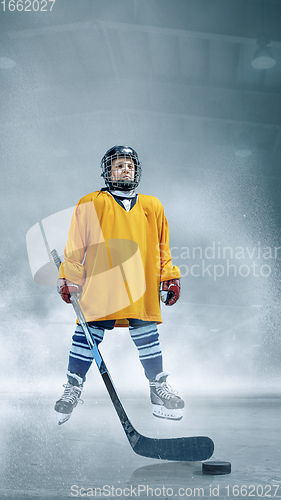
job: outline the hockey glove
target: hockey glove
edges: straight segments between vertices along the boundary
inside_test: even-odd
[[[82,286],[74,283],[70,281],[63,278],[59,278],[57,282],[57,290],[58,292],[66,303],[71,303],[70,298],[71,295],[76,295],[81,294],[82,290]]]
[[[170,280],[162,282],[160,286],[160,295],[161,301],[170,306],[175,304],[179,298],[180,296],[180,279],[172,279],[174,280]]]

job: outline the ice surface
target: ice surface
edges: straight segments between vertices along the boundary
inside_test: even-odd
[[[95,398],[92,394],[84,393],[85,404],[77,407],[69,421],[62,426],[58,426],[55,413],[52,408],[57,395],[39,398],[32,394],[12,395],[7,393],[2,399],[1,410],[1,474],[0,497],[7,500],[41,499],[61,500],[74,497],[93,496],[134,497],[136,492],[140,497],[157,496],[163,499],[173,495],[199,496],[199,490],[208,498],[212,489],[219,487],[220,498],[233,498],[242,498],[235,487],[255,490],[280,494],[280,412],[281,400],[270,398],[191,398],[188,403],[184,419],[180,422],[159,421],[152,416],[148,399],[125,399],[124,404],[133,423],[140,433],[153,437],[171,437],[206,434],[213,438],[215,445],[214,459],[232,462],[232,474],[224,476],[203,476],[201,463],[180,463],[152,460],[134,454],[127,440],[111,403],[107,398]]]

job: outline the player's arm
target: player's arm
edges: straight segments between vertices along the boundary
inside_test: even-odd
[[[72,218],[67,241],[64,252],[64,261],[60,266],[57,284],[57,289],[62,298],[66,303],[70,303],[70,295],[77,295],[82,293],[85,276],[85,272],[83,263],[85,256],[86,249],[85,234],[85,227],[86,225],[79,204],[75,208]]]
[[[174,305],[180,297],[180,287],[181,289],[180,280],[180,269],[172,264],[170,248],[169,243],[169,228],[167,220],[164,213],[163,207],[161,206],[162,209],[160,218],[158,220],[160,223],[158,227],[159,232],[160,248],[160,297],[163,302],[167,305]]]

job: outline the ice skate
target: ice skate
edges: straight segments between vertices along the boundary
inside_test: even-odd
[[[184,402],[172,388],[168,385],[166,381],[168,373],[164,372],[160,372],[154,380],[150,381],[150,394],[151,402],[153,405],[153,415],[159,418],[174,420],[181,420],[183,416],[182,408],[184,407]]]
[[[73,410],[77,405],[79,403],[84,403],[80,398],[83,388],[83,379],[76,374],[67,373],[68,382],[62,386],[66,389],[65,390],[61,398],[57,401],[54,408],[57,413],[58,411],[58,424],[60,425],[64,423],[70,419]]]

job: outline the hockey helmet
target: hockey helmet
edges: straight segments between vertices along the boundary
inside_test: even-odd
[[[102,171],[101,175],[104,179],[107,186],[111,189],[130,190],[135,189],[139,185],[141,176],[141,164],[139,160],[138,155],[135,150],[130,147],[126,146],[114,146],[108,150],[103,157],[100,164]],[[114,180],[112,177],[112,164],[114,160],[118,160],[119,158],[123,158],[132,160],[135,168],[134,175],[133,179],[118,179]]]

